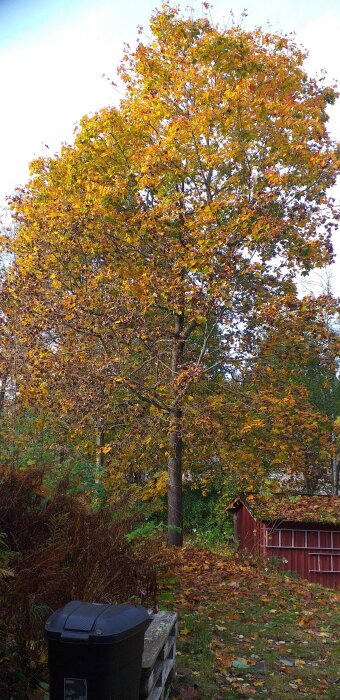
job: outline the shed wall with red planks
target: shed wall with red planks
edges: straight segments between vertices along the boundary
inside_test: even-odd
[[[274,522],[263,521],[256,519],[243,502],[237,508],[235,514],[237,540],[240,548],[256,554],[260,554],[277,559],[285,570],[296,572],[311,582],[318,583],[334,589],[340,588],[340,528],[333,525],[315,522],[297,522],[278,520]]]
[[[266,531],[265,554],[270,557],[274,557],[281,561],[284,569],[296,572],[311,582],[318,583],[336,589],[340,587],[340,528],[319,523],[312,523],[280,522],[280,524],[274,523],[266,523]]]

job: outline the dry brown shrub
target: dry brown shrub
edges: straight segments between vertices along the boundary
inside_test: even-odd
[[[19,473],[7,468],[0,470],[0,533],[4,533],[7,550],[2,545],[2,553],[7,565],[0,577],[0,698],[26,698],[25,692],[41,674],[46,662],[46,651],[43,635],[44,621],[50,612],[73,599],[115,603],[128,602],[147,604],[153,608],[156,604],[156,571],[161,559],[161,547],[151,538],[132,543],[125,537],[136,523],[136,517],[126,503],[115,503],[115,512],[107,503],[94,513],[80,498],[68,494],[65,481],[49,498],[44,494],[42,470],[35,469]]]

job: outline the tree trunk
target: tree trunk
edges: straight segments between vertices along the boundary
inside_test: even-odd
[[[175,405],[170,412],[170,427],[169,434],[170,454],[168,464],[169,481],[168,494],[168,544],[175,546],[182,546],[183,542],[183,510],[182,487],[182,454],[183,450],[182,433],[182,410]]]
[[[95,483],[99,483],[101,477],[103,472],[104,462],[104,454],[103,450],[104,444],[104,432],[102,428],[98,428],[96,431],[96,466]]]
[[[183,337],[184,319],[184,313],[175,313],[174,337],[172,350],[171,365],[172,380],[174,385],[173,403],[170,408],[169,415],[170,422],[169,433],[169,449],[168,472],[169,476],[168,495],[168,544],[174,546],[182,546],[183,542],[183,509],[182,486],[182,457],[183,451],[182,428],[182,412],[179,402],[179,397],[178,390],[175,382],[182,365],[185,341]]]
[[[333,448],[333,452],[331,460],[331,465],[332,487],[332,495],[338,495],[339,483],[339,463],[336,452],[336,436],[333,430],[331,437]]]
[[[9,375],[5,374],[1,377],[0,392],[0,416],[2,416],[4,409],[4,405],[5,401],[7,384],[8,376]]]
[[[66,449],[64,445],[59,445],[58,448],[59,465],[62,466],[65,460],[66,454]]]
[[[305,453],[305,465],[303,474],[304,476],[305,488],[307,496],[314,496],[317,483],[317,479],[315,476],[315,468],[312,462],[311,463],[312,458],[309,454],[308,447]]]

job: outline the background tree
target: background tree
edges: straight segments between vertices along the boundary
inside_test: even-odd
[[[330,296],[296,298],[289,295],[268,319],[270,326],[259,344],[256,361],[244,377],[241,384],[240,401],[245,398],[242,412],[240,433],[261,473],[281,476],[285,485],[303,488],[310,494],[323,487],[336,493],[333,469],[334,445],[334,423],[339,411],[339,389],[338,370],[340,339],[335,325],[338,313],[338,302]]]

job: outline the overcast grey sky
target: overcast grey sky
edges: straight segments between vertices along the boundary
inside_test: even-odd
[[[0,112],[0,203],[17,186],[27,181],[29,161],[37,155],[56,152],[62,141],[71,141],[74,126],[83,115],[118,102],[119,97],[103,74],[115,80],[115,71],[122,54],[124,41],[134,45],[137,25],[142,25],[147,35],[148,21],[153,10],[161,4],[155,0],[67,0],[0,0],[0,90],[2,106]],[[296,32],[296,38],[311,52],[306,65],[310,73],[314,74],[325,68],[331,81],[336,78],[340,83],[339,39],[340,35],[340,0],[235,0],[231,2],[216,0],[212,4],[211,14],[214,20],[224,24],[231,21],[229,12],[233,11],[236,22],[240,20],[243,9],[247,8],[248,16],[242,23],[248,28],[269,23],[273,30]],[[334,138],[340,139],[340,102],[331,111],[329,127]],[[196,14],[204,13],[203,4],[194,0],[181,0],[177,4],[184,8],[192,6]],[[333,275],[335,291],[340,295],[340,264],[336,264]],[[335,248],[340,258],[340,244],[335,240]]]

